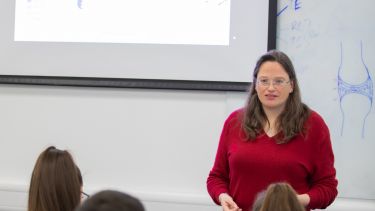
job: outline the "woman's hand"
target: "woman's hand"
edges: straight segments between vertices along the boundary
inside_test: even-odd
[[[226,193],[221,193],[219,196],[219,200],[221,205],[223,209],[223,211],[241,211],[241,210],[233,200],[231,196],[230,196]]]
[[[308,194],[299,194],[301,195],[297,195],[297,197],[299,201],[302,205],[306,207],[309,203],[310,202],[310,198]]]

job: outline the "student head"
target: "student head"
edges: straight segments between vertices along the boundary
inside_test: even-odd
[[[281,113],[276,122],[276,126],[284,132],[284,140],[279,141],[288,141],[297,134],[303,131],[303,124],[307,118],[308,108],[301,101],[301,96],[295,71],[292,62],[286,54],[277,50],[271,50],[259,58],[254,69],[253,76],[248,99],[242,124],[244,130],[248,139],[253,139],[258,135],[260,130],[264,128],[264,123],[269,122],[264,111],[280,111]]]
[[[70,153],[65,150],[60,150],[52,146],[50,146],[40,154],[33,169],[29,190],[28,207],[28,211],[73,211],[80,203],[81,198],[82,178],[79,168],[76,165]]]
[[[82,203],[81,207],[77,208],[76,211],[145,211],[145,210],[141,202],[136,198],[132,196],[122,192],[111,190],[105,190],[97,193],[92,196],[86,200]]]
[[[302,205],[298,200],[297,198],[297,194],[294,190],[289,184],[285,183],[275,183],[270,185],[269,185],[264,196],[263,202],[259,210],[260,211],[305,211],[305,209]]]
[[[263,203],[265,196],[265,191],[260,191],[262,192],[258,193],[253,204],[251,211],[260,211],[260,209]]]

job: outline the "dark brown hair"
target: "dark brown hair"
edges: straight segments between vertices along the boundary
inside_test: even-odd
[[[304,132],[304,124],[310,113],[308,106],[301,102],[301,96],[295,71],[292,63],[288,56],[282,52],[277,50],[271,50],[259,58],[254,69],[252,82],[247,102],[244,111],[241,126],[245,134],[247,140],[252,141],[261,133],[265,123],[269,123],[255,89],[257,76],[261,66],[264,62],[271,61],[278,62],[285,70],[290,78],[290,82],[293,86],[293,92],[290,93],[286,103],[284,111],[279,116],[276,121],[276,126],[278,130],[283,132],[283,136],[276,137],[278,143],[286,143],[295,136]]]
[[[98,192],[91,197],[83,202],[82,206],[76,209],[76,211],[143,211],[145,210],[141,202],[136,198],[132,196],[125,193],[113,190],[106,190]]]
[[[266,191],[262,205],[259,210],[260,211],[305,211],[305,209],[302,205],[298,200],[297,198],[297,194],[294,190],[289,184],[285,183],[276,183],[269,185],[269,186]]]
[[[71,155],[68,151],[57,149],[51,145],[40,154],[37,160],[32,173],[29,190],[28,207],[28,211],[72,211],[79,205],[81,197],[82,176]]]

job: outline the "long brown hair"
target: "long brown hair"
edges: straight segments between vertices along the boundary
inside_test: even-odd
[[[40,154],[37,160],[32,173],[29,190],[28,207],[28,211],[72,211],[79,205],[81,197],[82,176],[71,155],[68,151],[57,149],[51,145]]]
[[[271,61],[278,62],[285,70],[290,78],[290,82],[293,86],[293,92],[290,93],[286,103],[284,111],[280,114],[276,120],[276,126],[278,130],[284,132],[282,137],[278,136],[276,137],[277,143],[286,143],[291,140],[295,136],[304,132],[304,124],[310,113],[310,109],[301,100],[300,90],[298,84],[295,71],[292,62],[286,54],[277,50],[271,50],[259,58],[254,69],[252,82],[247,102],[244,111],[241,126],[246,136],[246,140],[252,141],[261,133],[265,123],[269,123],[255,89],[257,77],[260,67],[264,62]]]
[[[297,198],[297,194],[294,190],[289,184],[285,183],[276,183],[269,185],[269,186],[266,191],[262,205],[260,208],[260,211],[305,211],[305,209],[302,205],[298,200]]]

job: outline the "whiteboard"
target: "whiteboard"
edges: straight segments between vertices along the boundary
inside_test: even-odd
[[[373,96],[375,61],[375,14],[373,10],[375,6],[375,0],[316,0],[312,1],[300,0],[278,0],[277,48],[287,53],[294,63],[302,91],[303,100],[313,109],[317,111],[322,115],[329,127],[336,161],[335,165],[339,182],[339,196],[352,198],[375,199],[375,133],[375,109],[373,103]]]

